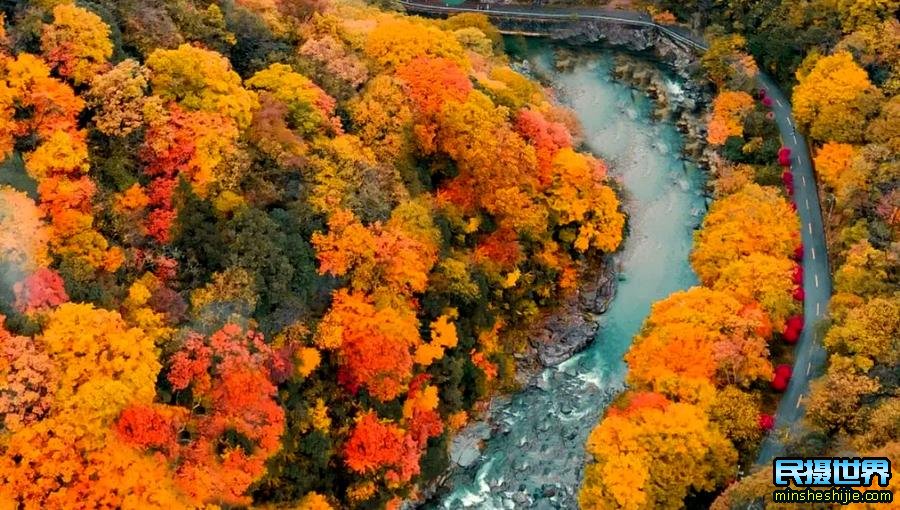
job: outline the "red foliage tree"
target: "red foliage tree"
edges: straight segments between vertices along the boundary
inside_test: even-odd
[[[802,266],[798,264],[799,265],[795,265],[792,274],[792,280],[795,285],[801,285],[803,281],[803,270]]]
[[[82,176],[76,179],[64,175],[42,179],[38,186],[38,192],[41,198],[41,207],[51,219],[57,217],[68,211],[75,211],[86,214],[91,214],[91,202],[96,190],[96,186],[88,176]]]
[[[181,408],[153,404],[149,405],[134,405],[124,409],[113,428],[124,442],[139,449],[159,451],[167,457],[174,457],[179,447],[177,440],[179,431],[187,421],[187,410]]]
[[[771,385],[772,389],[778,392],[783,392],[787,389],[788,380],[784,377],[777,376],[772,379]]]
[[[395,74],[404,82],[406,90],[415,107],[416,117],[414,129],[422,149],[428,154],[436,149],[436,117],[448,101],[464,102],[473,88],[466,75],[456,62],[445,58],[436,58],[418,57],[398,68]]]
[[[203,195],[207,187],[215,179],[214,171],[227,153],[233,150],[233,142],[237,132],[233,121],[224,115],[199,111],[187,112],[177,105],[171,104],[167,113],[161,120],[151,124],[147,131],[140,156],[145,164],[144,173],[152,178],[147,190],[151,210],[145,224],[148,234],[161,243],[168,243],[170,239],[170,227],[176,215],[173,208],[172,196],[180,178],[184,178],[198,194]]]
[[[542,186],[549,186],[552,173],[551,166],[553,157],[559,149],[572,146],[572,137],[565,125],[559,122],[548,121],[539,111],[531,109],[521,109],[515,121],[515,130],[535,148],[538,162],[539,180]]]
[[[803,326],[803,316],[796,315],[787,319],[783,335],[787,343],[794,344],[798,340]]]
[[[783,184],[786,186],[790,184],[793,184],[794,180],[792,172],[789,170],[785,170],[782,174],[781,176]]]
[[[408,481],[420,471],[418,460],[421,452],[413,437],[395,424],[381,422],[373,411],[369,411],[358,420],[344,446],[344,455],[347,466],[354,472],[366,474],[374,474],[386,469],[385,478],[392,481]]]
[[[445,58],[436,58],[418,57],[397,69],[396,74],[405,84],[410,98],[420,114],[427,117],[436,115],[447,101],[463,102],[473,89],[470,81],[465,73],[456,62]]]
[[[782,147],[778,153],[778,159],[779,165],[784,166],[790,166],[791,149],[787,147]]]
[[[774,371],[774,376],[770,386],[776,391],[781,392],[786,390],[792,374],[792,369],[790,365],[782,364],[776,367]]]
[[[317,341],[322,348],[337,349],[340,371],[340,382],[352,392],[363,386],[375,397],[382,401],[392,400],[398,396],[412,377],[413,358],[410,351],[421,343],[414,314],[402,312],[392,307],[377,308],[365,295],[342,290],[335,293],[332,307],[320,325],[317,334]]]
[[[14,306],[19,312],[28,313],[54,307],[68,301],[68,296],[64,288],[64,281],[54,269],[40,268],[34,273],[14,285],[15,302]]]
[[[789,167],[785,167],[788,168],[782,173],[781,178],[784,186],[789,195],[793,196],[794,192],[794,180],[793,175]],[[790,205],[794,205],[793,203]]]
[[[438,402],[436,387],[426,386],[431,377],[425,374],[418,374],[410,383],[410,389],[407,395],[407,402],[411,404],[411,416],[408,416],[408,428],[411,436],[417,444],[419,449],[423,451],[429,438],[439,436],[443,431],[443,423],[439,414],[436,410]]]
[[[479,263],[497,267],[502,270],[509,270],[515,268],[524,258],[524,254],[521,246],[518,241],[517,233],[512,229],[507,227],[503,227],[486,236],[475,248],[475,261]]]
[[[163,452],[177,467],[175,475],[176,484],[196,501],[241,505],[250,504],[250,498],[245,494],[250,485],[265,473],[265,463],[279,448],[285,421],[284,411],[276,400],[277,389],[270,377],[273,353],[260,334],[229,324],[208,337],[195,333],[189,335],[180,351],[173,355],[167,378],[176,392],[189,389],[195,406],[206,410],[202,413],[188,413],[187,409],[161,406],[128,408],[122,413],[115,427],[120,436],[135,447]],[[176,444],[177,430],[192,430],[190,440]]]

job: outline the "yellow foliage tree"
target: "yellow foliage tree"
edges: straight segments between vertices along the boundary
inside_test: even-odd
[[[702,382],[723,386],[731,383],[748,384],[757,379],[766,379],[771,376],[771,366],[768,360],[767,338],[771,333],[771,327],[765,314],[752,306],[744,305],[731,294],[702,287],[695,287],[686,291],[678,292],[654,304],[641,332],[636,338],[625,359],[629,364],[629,381],[633,384],[692,402],[702,402],[712,395]]]
[[[854,308],[848,311],[846,319],[840,324],[836,325],[829,330],[824,342],[830,352],[851,356],[865,357],[873,363],[896,367],[900,362],[900,297],[873,298],[863,306]]]
[[[315,492],[310,492],[303,497],[298,503],[297,510],[333,510],[333,507],[329,504],[327,499],[322,495]]]
[[[65,303],[48,314],[46,327],[38,339],[59,368],[56,407],[59,411],[90,412],[91,420],[82,421],[79,426],[95,429],[115,417],[119,410],[132,401],[151,402],[156,395],[155,385],[160,366],[153,341],[140,329],[129,327],[118,313],[96,308],[88,304]]]
[[[156,345],[161,345],[166,341],[171,338],[175,330],[168,325],[168,321],[164,313],[154,311],[148,303],[154,292],[159,289],[162,285],[158,278],[151,273],[145,273],[141,278],[137,280],[129,287],[127,296],[123,301],[121,309],[124,318],[132,325],[144,331],[149,339]]]
[[[584,252],[591,248],[609,252],[615,251],[621,242],[625,218],[618,210],[619,202],[612,189],[601,183],[605,176],[605,168],[599,162],[568,147],[558,150],[552,161],[552,182],[548,190],[550,210],[557,216],[559,225],[564,227],[571,224],[577,225],[577,234],[573,243],[576,250]]]
[[[108,65],[108,59],[112,56],[113,46],[109,39],[110,30],[100,17],[90,11],[69,3],[63,3],[53,8],[53,23],[44,26],[41,38],[41,46],[44,57],[50,63],[55,65],[60,75],[70,78],[77,85],[87,82]]]
[[[856,155],[856,148],[847,143],[828,142],[816,152],[816,156],[813,160],[816,165],[816,170],[828,186],[836,190],[843,189],[853,172],[853,159]]]
[[[337,276],[350,275],[352,287],[370,293],[377,293],[390,299],[401,297],[424,291],[427,287],[428,275],[437,258],[437,247],[430,241],[415,235],[396,222],[389,222],[385,227],[378,223],[366,228],[350,211],[338,210],[329,219],[329,231],[326,235],[319,232],[314,233],[312,239],[320,264],[319,271]]]
[[[394,68],[419,57],[446,57],[464,66],[468,67],[465,51],[453,34],[438,29],[429,22],[413,18],[383,17],[369,33],[365,43],[365,53],[383,67]]]
[[[319,129],[341,132],[340,118],[332,115],[331,107],[334,101],[326,93],[306,77],[298,73],[293,72],[290,66],[283,64],[273,64],[267,68],[260,71],[247,81],[247,86],[255,90],[268,92],[273,97],[287,106],[289,117],[293,128],[305,134],[316,133]]]
[[[253,111],[259,107],[256,94],[243,88],[240,76],[232,70],[229,60],[216,52],[185,44],[171,50],[159,49],[153,52],[146,61],[146,65],[151,72],[150,79],[153,92],[158,95],[165,101],[174,101],[188,109],[216,113],[222,113],[233,119],[239,127],[244,128],[248,126],[251,120]]]
[[[757,73],[758,69],[753,57],[746,53],[746,40],[743,36],[734,34],[715,36],[711,38],[708,50],[704,53],[701,59],[701,64],[707,75],[716,85],[720,90],[725,88],[740,89],[750,89],[753,85],[753,79]]]
[[[42,180],[53,175],[62,174],[70,175],[76,178],[82,174],[87,173],[89,169],[88,156],[88,148],[82,133],[73,133],[61,130],[55,132],[32,152],[26,155],[26,168],[29,174],[36,180]]]
[[[629,365],[628,380],[631,386],[637,388],[645,388],[683,402],[706,405],[713,397],[715,392],[714,379],[716,368],[714,357],[714,343],[720,339],[718,331],[712,331],[700,325],[682,322],[662,324],[636,338],[625,359]]]
[[[379,160],[388,163],[395,163],[412,152],[412,136],[410,131],[413,119],[412,110],[407,101],[407,96],[403,91],[401,82],[395,78],[385,75],[380,75],[368,82],[362,93],[351,101],[349,108],[350,114],[356,129],[356,133],[366,146],[372,148]]]
[[[729,385],[718,392],[710,410],[710,417],[728,438],[743,450],[745,448],[752,449],[761,438],[763,433],[759,425],[760,407],[760,400],[759,395],[745,391],[735,386]]]
[[[444,106],[439,121],[438,137],[441,149],[457,163],[461,173],[443,192],[439,192],[439,198],[471,208],[477,206],[507,222],[515,231],[526,231],[538,235],[547,231],[547,207],[539,201],[536,192],[538,188],[535,151],[506,122],[508,109],[494,105],[486,95],[476,91],[469,94],[465,102],[449,102]]]
[[[862,141],[868,119],[879,111],[881,93],[869,80],[866,71],[857,65],[849,52],[841,51],[833,55],[820,58],[808,74],[798,76],[799,83],[793,90],[793,111],[799,126],[808,131],[814,139],[822,141],[828,140],[850,143]]]
[[[793,260],[783,257],[777,257],[762,253],[752,253],[747,256],[736,260],[724,267],[713,287],[714,289],[729,292],[745,304],[759,303],[769,315],[776,330],[783,330],[786,318],[799,313],[799,305],[792,295],[793,286],[792,275],[796,265]]]
[[[743,136],[743,118],[753,109],[754,101],[750,95],[742,91],[721,91],[714,100],[712,116],[708,124],[707,141],[714,145],[723,145],[729,136]]]
[[[447,315],[442,315],[431,324],[431,342],[422,344],[417,347],[414,357],[414,361],[418,364],[426,366],[443,357],[446,349],[456,347],[458,340],[457,333],[455,325],[450,321],[451,317]]]
[[[297,354],[297,372],[303,377],[308,377],[318,366],[321,360],[321,354],[317,349],[310,347],[301,347]]]
[[[585,448],[593,455],[595,462],[586,466],[584,482],[579,493],[579,506],[585,510],[617,508],[631,510],[648,509],[675,509],[683,507],[683,500],[690,491],[711,491],[733,475],[737,455],[730,443],[712,423],[701,408],[689,404],[664,402],[660,405],[636,407],[619,414],[610,413],[590,434]]]
[[[151,115],[161,106],[149,100],[146,96],[149,86],[149,71],[132,58],[123,61],[105,73],[94,77],[91,81],[91,87],[88,92],[89,104],[95,110],[94,121],[99,130],[109,136],[126,136],[143,125],[146,108]]]
[[[706,285],[712,286],[727,266],[739,259],[754,253],[761,253],[784,259],[791,257],[798,243],[799,221],[795,212],[775,188],[750,184],[741,190],[714,203],[704,221],[702,229],[695,234],[695,246],[691,256],[691,264],[702,282]]]

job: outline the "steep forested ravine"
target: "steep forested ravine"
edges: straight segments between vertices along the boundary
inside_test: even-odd
[[[576,111],[584,129],[587,148],[606,161],[625,193],[630,232],[618,258],[620,277],[617,293],[607,313],[601,316],[597,339],[587,350],[556,367],[545,370],[537,384],[505,401],[496,403],[489,423],[471,433],[486,438],[481,458],[466,469],[455,474],[447,484],[452,489],[431,506],[439,508],[574,508],[582,471],[586,437],[609,402],[622,389],[626,367],[622,358],[653,302],[677,290],[693,286],[697,280],[688,263],[693,230],[699,223],[705,210],[703,192],[704,175],[681,155],[684,139],[671,121],[652,121],[653,104],[647,96],[612,77],[616,54],[608,51],[580,54],[573,68],[557,70],[553,48],[544,41],[535,40],[525,53],[527,64],[536,73],[546,78],[564,103]],[[668,96],[677,101],[682,94],[682,82],[667,75]],[[457,444],[456,456],[472,455]]]

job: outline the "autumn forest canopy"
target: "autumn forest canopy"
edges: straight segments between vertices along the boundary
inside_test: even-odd
[[[602,161],[580,151],[578,123],[539,86],[508,66],[498,32],[479,15],[428,22],[346,1],[256,0],[217,2],[182,0],[77,2],[44,0],[6,3],[0,54],[0,370],[0,506],[26,508],[191,508],[269,504],[308,509],[393,507],[446,467],[448,435],[466,423],[474,404],[515,385],[513,356],[523,345],[514,332],[573,289],[583,268],[621,243],[625,221]]]
[[[398,508],[448,469],[448,442],[498,394],[520,388],[517,370],[531,327],[578,290],[580,280],[619,248],[627,229],[618,191],[603,161],[585,151],[577,117],[504,55],[504,39],[482,14],[426,20],[354,0],[31,0],[0,5],[0,509],[293,507],[303,510]],[[715,92],[705,117],[711,203],[689,260],[700,284],[656,302],[626,355],[628,389],[609,407],[587,441],[588,462],[578,498],[582,508],[677,509],[689,502],[722,510],[744,508],[765,496],[772,473],[761,470],[738,481],[738,469],[750,466],[788,379],[796,342],[804,326],[803,255],[792,177],[767,96],[756,87],[760,71],[770,73],[790,92],[798,129],[811,140],[834,279],[834,296],[827,320],[818,323],[830,361],[807,398],[806,434],[787,445],[793,455],[825,455],[849,451],[900,459],[898,228],[900,40],[896,0],[724,1],[707,4],[661,1],[645,4],[661,22],[703,24],[710,47],[699,60],[695,78]]]

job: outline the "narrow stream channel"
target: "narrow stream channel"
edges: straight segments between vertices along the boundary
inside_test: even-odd
[[[526,58],[536,73],[548,79],[563,102],[574,109],[583,125],[588,148],[604,159],[625,190],[631,231],[620,256],[622,277],[616,297],[602,318],[597,340],[584,352],[542,374],[544,383],[513,396],[509,404],[494,412],[494,427],[500,429],[488,439],[480,461],[451,479],[452,490],[433,506],[446,509],[575,508],[585,456],[584,441],[607,405],[623,388],[626,367],[622,358],[654,301],[698,283],[688,263],[693,230],[700,222],[705,211],[702,193],[704,175],[680,157],[683,138],[672,123],[651,121],[651,100],[610,76],[616,54],[612,51],[586,52],[571,71],[555,71],[554,52],[545,40],[533,40],[520,58]],[[675,76],[667,77],[671,95],[679,95],[681,84]]]

